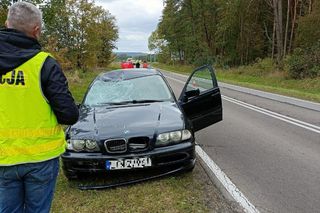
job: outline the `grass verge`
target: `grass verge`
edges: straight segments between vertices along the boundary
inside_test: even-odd
[[[62,173],[59,174],[52,210],[53,213],[83,213],[130,212],[208,212],[209,210],[202,195],[203,185],[197,181],[193,173],[185,174],[177,176],[173,176],[153,181],[143,183],[135,185],[108,190],[92,191],[81,191],[75,187],[77,183],[69,183]]]
[[[218,190],[212,186],[214,192],[209,194],[205,192],[208,190],[208,181],[201,180],[206,176],[204,171],[200,171],[199,165],[197,165],[194,172],[165,178],[126,187],[122,187],[110,190],[94,191],[81,191],[76,187],[79,182],[69,182],[65,177],[61,170],[57,180],[57,185],[52,207],[52,213],[91,213],[120,212],[174,212],[172,213],[181,212],[233,212],[229,204],[223,198]],[[78,71],[71,72],[66,74],[69,81],[69,87],[76,100],[80,102],[89,84],[101,71],[110,70],[110,68],[97,71],[86,72]],[[82,180],[81,184],[92,184],[92,182]]]
[[[273,71],[270,65],[267,69],[266,66],[260,63],[260,64],[249,66],[237,68],[227,69],[217,69],[216,74],[219,81],[232,84],[246,87],[265,91],[279,94],[298,98],[312,101],[316,102],[320,102],[320,78],[296,80],[297,79],[288,79],[286,73],[284,72]],[[162,69],[183,74],[190,74],[195,67],[183,65],[177,65],[175,66],[157,63],[153,63],[153,66]]]

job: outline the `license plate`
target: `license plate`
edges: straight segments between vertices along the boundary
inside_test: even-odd
[[[107,160],[106,163],[106,169],[109,170],[117,170],[128,169],[141,168],[148,167],[152,166],[151,159],[147,157],[143,157],[145,158],[124,159],[112,160]]]

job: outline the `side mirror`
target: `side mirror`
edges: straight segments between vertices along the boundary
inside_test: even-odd
[[[185,92],[182,99],[182,102],[187,102],[189,98],[199,96],[200,94],[200,90],[198,89],[194,89],[196,90],[190,90]]]
[[[198,89],[194,89],[196,90],[190,90],[185,92],[185,96],[188,98],[198,96],[200,95],[200,90]]]

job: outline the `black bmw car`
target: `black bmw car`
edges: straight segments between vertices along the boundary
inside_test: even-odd
[[[220,91],[213,70],[211,66],[203,66],[194,71],[188,80],[179,99],[177,100],[162,73],[154,69],[126,69],[112,71],[100,74],[91,84],[80,107],[80,120],[66,129],[67,150],[62,156],[63,167],[64,173],[69,180],[75,178],[82,173],[103,172],[107,173],[113,171],[170,168],[179,168],[185,171],[191,171],[195,164],[195,143],[194,132],[213,124],[222,120],[222,107]]]

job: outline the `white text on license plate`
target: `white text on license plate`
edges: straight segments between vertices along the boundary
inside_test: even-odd
[[[152,165],[151,160],[150,158],[146,157],[142,158],[127,159],[111,160],[107,160],[106,163],[106,169],[108,170],[127,169],[140,168],[149,167]]]

